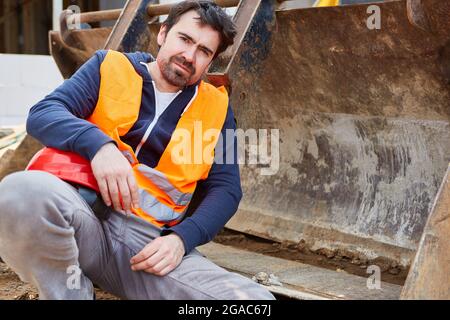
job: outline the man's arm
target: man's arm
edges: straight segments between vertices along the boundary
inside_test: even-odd
[[[97,103],[100,83],[100,66],[106,54],[106,51],[99,51],[91,58],[69,79],[64,81],[62,85],[31,108],[29,114],[27,121],[27,132],[46,146],[53,147],[65,151],[71,151],[79,154],[91,161],[99,149],[108,142],[114,142],[111,138],[106,135],[98,128],[84,119],[88,118],[94,110]]]
[[[97,104],[100,85],[100,66],[108,51],[97,51],[95,55],[84,64],[74,75],[41,101],[31,108],[27,122],[27,130],[29,134],[37,139],[46,146],[52,147],[65,151],[71,151],[79,154],[90,161],[93,173],[97,181],[104,202],[109,206],[113,205],[117,211],[130,210],[133,204],[136,208],[139,204],[137,185],[130,164],[117,147],[114,140],[101,131],[97,126],[85,120],[92,114]]]
[[[196,246],[210,242],[234,214],[242,197],[242,192],[240,182],[239,167],[237,161],[237,140],[234,133],[232,143],[226,140],[226,129],[233,129],[233,134],[236,127],[233,113],[229,105],[226,119],[222,131],[223,143],[216,146],[216,158],[227,160],[227,153],[233,152],[233,164],[214,163],[206,180],[199,182],[192,204],[194,209],[193,214],[174,227],[162,230],[161,236],[152,241],[130,260],[132,271],[143,271],[160,276],[164,276],[173,270],[181,263],[183,255],[188,255]],[[200,198],[199,205],[195,208],[194,202]]]

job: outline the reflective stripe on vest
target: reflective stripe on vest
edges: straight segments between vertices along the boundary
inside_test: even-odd
[[[140,208],[133,209],[133,213],[158,226],[167,225],[171,226],[181,221],[191,200],[198,181],[207,178],[214,158],[213,150],[219,138],[218,134],[209,137],[208,144],[204,146],[203,137],[212,131],[220,133],[224,123],[228,107],[228,96],[224,87],[216,88],[202,81],[197,88],[197,94],[192,100],[180,119],[170,140],[159,161],[158,165],[154,168],[139,163],[133,149],[120,139],[133,127],[138,118],[141,103],[143,80],[125,55],[115,51],[108,52],[100,68],[101,79],[98,102],[92,115],[88,120],[95,124],[116,142],[119,148],[132,165],[134,174],[139,188]],[[179,163],[173,161],[174,155],[180,151],[180,143],[185,143],[181,147],[195,148],[201,143],[200,153],[208,155],[199,162],[195,154],[188,154],[189,161]],[[188,141],[180,142],[180,137],[189,137]]]

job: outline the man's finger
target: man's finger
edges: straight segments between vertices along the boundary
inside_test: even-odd
[[[109,193],[110,196],[115,210],[120,211],[122,211],[122,207],[121,207],[118,189],[117,183],[115,178],[113,177],[108,177],[107,180],[108,187]]]
[[[172,271],[176,268],[176,266],[170,265],[169,265],[166,267],[161,271],[156,274],[156,275],[160,276],[164,276],[171,272]]]
[[[171,265],[171,260],[166,257],[165,257],[154,266],[146,269],[145,268],[145,272],[151,273],[157,275],[159,275],[161,272],[162,271]]]
[[[153,269],[162,262],[167,259],[166,257],[158,252],[157,252],[149,258],[144,260],[141,262],[137,264],[132,265],[132,270],[135,271],[140,271],[144,270]],[[157,257],[152,260],[156,262],[151,262],[150,259],[155,257],[157,254]]]
[[[108,187],[107,183],[105,179],[97,179],[97,183],[99,187],[100,193],[103,199],[103,200],[107,206],[111,206],[111,200],[109,194]]]
[[[131,258],[130,263],[133,265],[140,263],[148,258],[157,252],[159,248],[154,242],[151,242],[151,243],[144,247],[145,248],[138,253],[138,254]]]
[[[127,181],[131,195],[131,202],[132,200],[133,207],[138,208],[140,207],[139,200],[139,196],[138,187],[134,176],[132,172],[130,172],[127,177]]]
[[[158,251],[145,260],[139,264],[132,265],[136,268],[140,270],[144,270],[149,268],[153,268],[165,258],[167,256],[160,250],[158,250]]]
[[[124,178],[119,178],[117,182],[118,184],[120,197],[122,201],[122,206],[124,210],[130,210],[131,208],[131,199],[129,187],[126,179]]]

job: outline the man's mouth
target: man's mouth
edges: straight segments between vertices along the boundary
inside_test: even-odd
[[[174,61],[174,64],[178,66],[179,68],[183,69],[186,73],[191,74],[192,74],[192,71],[186,67],[179,63]]]

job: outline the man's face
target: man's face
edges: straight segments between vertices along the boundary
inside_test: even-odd
[[[180,17],[180,20],[172,27],[167,34],[165,25],[162,27],[158,35],[158,43],[161,47],[157,57],[157,63],[165,80],[177,87],[181,87],[194,84],[203,76],[212,60],[217,50],[220,43],[220,37],[219,33],[207,25],[200,24],[199,15],[194,11],[188,11]]]

